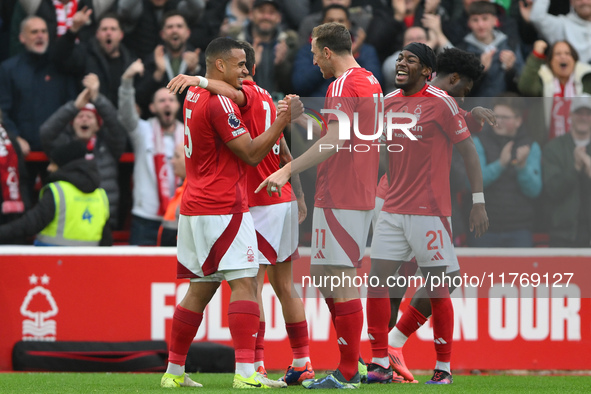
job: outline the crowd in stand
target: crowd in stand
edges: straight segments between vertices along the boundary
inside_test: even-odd
[[[313,62],[309,44],[312,27],[325,22],[341,22],[351,30],[355,60],[377,78],[386,94],[394,90],[395,61],[402,46],[411,42],[425,43],[438,52],[451,45],[480,56],[486,75],[477,82],[462,107],[469,111],[476,106],[491,108],[498,122],[473,135],[481,162],[490,228],[485,236],[475,240],[466,229],[462,214],[470,209],[465,174],[452,162],[452,190],[454,202],[454,237],[456,244],[483,247],[534,246],[533,233],[549,233],[549,246],[589,247],[591,235],[591,97],[591,0],[576,0],[262,0],[3,0],[0,6],[0,172],[1,187],[0,244],[32,242],[31,236],[44,231],[46,240],[67,236],[58,232],[47,238],[50,214],[34,207],[37,200],[46,207],[54,203],[52,215],[58,216],[61,189],[49,185],[63,185],[63,172],[75,170],[98,175],[98,184],[77,187],[78,192],[106,194],[109,204],[106,232],[95,229],[104,213],[98,199],[96,221],[82,214],[79,225],[92,226],[93,240],[70,239],[70,245],[79,241],[109,244],[111,230],[129,229],[131,245],[156,245],[170,223],[174,223],[174,209],[168,209],[183,182],[179,159],[184,136],[182,105],[185,95],[170,95],[165,85],[177,74],[204,75],[205,69],[204,49],[213,38],[224,36],[249,41],[255,49],[257,70],[254,80],[276,98],[292,93],[305,97],[323,97],[330,82]],[[135,156],[132,179],[123,179],[119,159],[126,150]],[[118,212],[122,201],[131,198],[119,189],[131,182],[133,193],[131,214]],[[45,152],[55,167],[48,173],[46,161],[30,160],[31,152]],[[82,145],[93,169],[80,165],[80,155],[72,154]],[[291,145],[305,144],[295,125],[291,132]],[[302,184],[314,187],[313,172],[303,173]],[[71,153],[66,159],[56,158],[66,145]],[[305,221],[302,234],[311,226]]]

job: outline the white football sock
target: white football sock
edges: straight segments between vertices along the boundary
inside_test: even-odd
[[[400,348],[403,347],[408,338],[408,337],[403,334],[397,327],[394,327],[391,332],[389,336],[389,345],[396,348]]]
[[[304,367],[308,361],[309,363],[310,361],[310,357],[305,357],[301,358],[293,359],[292,363],[292,367]]]
[[[389,358],[387,357],[380,358],[374,357],[372,359],[372,363],[378,364],[379,365],[386,369],[389,368]]]
[[[236,374],[240,374],[242,377],[247,378],[253,375],[255,371],[253,363],[236,363],[235,372]]]
[[[166,373],[168,373],[177,376],[182,376],[185,371],[185,366],[183,365],[174,364],[169,362],[167,368]]]
[[[450,364],[450,362],[446,362],[436,361],[436,364],[435,369],[441,370],[446,372],[451,373]]]

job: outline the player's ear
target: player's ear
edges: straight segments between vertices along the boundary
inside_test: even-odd
[[[220,58],[221,59],[216,59],[215,63],[216,67],[216,68],[219,72],[224,73],[225,69],[225,62]]]
[[[456,72],[449,74],[449,81],[451,85],[454,85],[460,82],[461,78],[459,74]]]
[[[331,54],[331,52],[329,48],[328,47],[324,47],[323,49],[323,53],[326,59],[329,59]]]

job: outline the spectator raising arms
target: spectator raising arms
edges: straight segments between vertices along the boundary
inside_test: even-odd
[[[80,93],[75,101],[71,101],[62,106],[48,119],[42,125],[40,131],[44,151],[48,154],[56,147],[67,143],[73,140],[78,140],[85,144],[89,153],[94,156],[100,177],[100,185],[106,192],[109,199],[110,211],[110,225],[115,227],[118,216],[119,198],[118,173],[118,161],[125,148],[126,142],[126,132],[117,118],[117,110],[113,105],[104,95],[99,93],[99,78],[93,74],[89,74],[83,79],[84,90]]]
[[[98,75],[100,83],[100,90],[117,108],[118,102],[118,89],[122,73],[135,58],[122,42],[123,32],[116,14],[105,14],[99,21],[95,36],[79,44],[79,31],[90,19],[92,11],[84,8],[75,15],[73,24],[65,34],[57,40],[52,55],[54,62],[59,66],[61,70],[79,76],[91,73]]]
[[[170,94],[166,88],[160,88],[154,93],[150,109],[154,116],[147,120],[140,119],[135,106],[133,82],[134,76],[144,72],[143,63],[138,59],[128,67],[122,77],[122,81],[119,91],[119,118],[130,138],[135,155],[132,218],[130,238],[130,245],[156,245],[158,230],[169,201],[180,181],[175,177],[170,161],[174,154],[175,146],[184,142],[184,127],[176,118],[180,106],[176,96]]]
[[[519,90],[524,96],[541,97],[547,97],[544,101],[544,112],[545,126],[549,130],[544,141],[568,133],[570,126],[570,102],[573,97],[586,93],[591,93],[591,65],[581,62],[575,48],[568,41],[557,41],[548,48],[547,42],[539,40],[534,43],[534,47],[526,62],[519,80],[518,86]]]
[[[566,41],[570,42],[580,55],[581,61],[586,63],[591,61],[591,40],[588,38],[591,33],[591,3],[586,0],[571,0],[572,10],[566,15],[551,15],[548,11],[550,4],[550,0],[536,0],[533,3],[529,17],[531,22],[546,41],[552,44],[557,41]]]

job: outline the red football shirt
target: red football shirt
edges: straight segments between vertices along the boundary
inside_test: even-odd
[[[414,114],[418,119],[416,126],[409,131],[419,140],[413,142],[401,130],[394,130],[391,141],[386,142],[390,145],[397,144],[404,148],[401,152],[389,154],[390,183],[383,208],[388,213],[439,216],[451,216],[451,203],[449,179],[453,144],[462,141],[470,136],[465,120],[455,100],[441,89],[426,84],[424,88],[412,96],[404,96],[399,88],[385,97],[385,112],[403,112]],[[394,118],[393,123],[406,123],[409,121]]]
[[[356,67],[348,70],[329,85],[326,96],[324,105],[326,109],[338,109],[346,114],[350,122],[351,127],[350,132],[351,138],[332,156],[318,165],[316,185],[315,206],[322,208],[331,208],[357,210],[369,210],[374,209],[379,161],[379,152],[377,146],[378,137],[371,141],[364,140],[357,137],[354,131],[355,127],[354,119],[357,118],[357,130],[364,135],[373,135],[377,133],[383,110],[383,94],[379,83],[372,73],[362,68]],[[327,118],[327,122],[336,121],[336,115],[330,114]]]
[[[239,213],[248,211],[246,170],[247,164],[236,156],[225,144],[248,131],[242,119],[238,106],[225,96],[214,95],[198,87],[191,87],[187,93],[183,109],[185,122],[185,156],[187,185],[181,203],[180,213],[187,216],[204,215],[219,215]]]
[[[276,118],[276,109],[271,96],[266,90],[258,86],[255,82],[248,80],[244,80],[242,90],[246,97],[246,105],[240,108],[243,120],[253,139],[260,135],[273,124]],[[288,183],[282,187],[282,196],[280,197],[275,193],[270,197],[265,190],[255,194],[254,192],[259,185],[270,175],[279,169],[280,157],[280,142],[281,138],[279,138],[273,148],[261,162],[255,167],[247,166],[247,186],[249,206],[260,206],[276,204],[284,202],[288,202],[292,200],[291,185]]]

